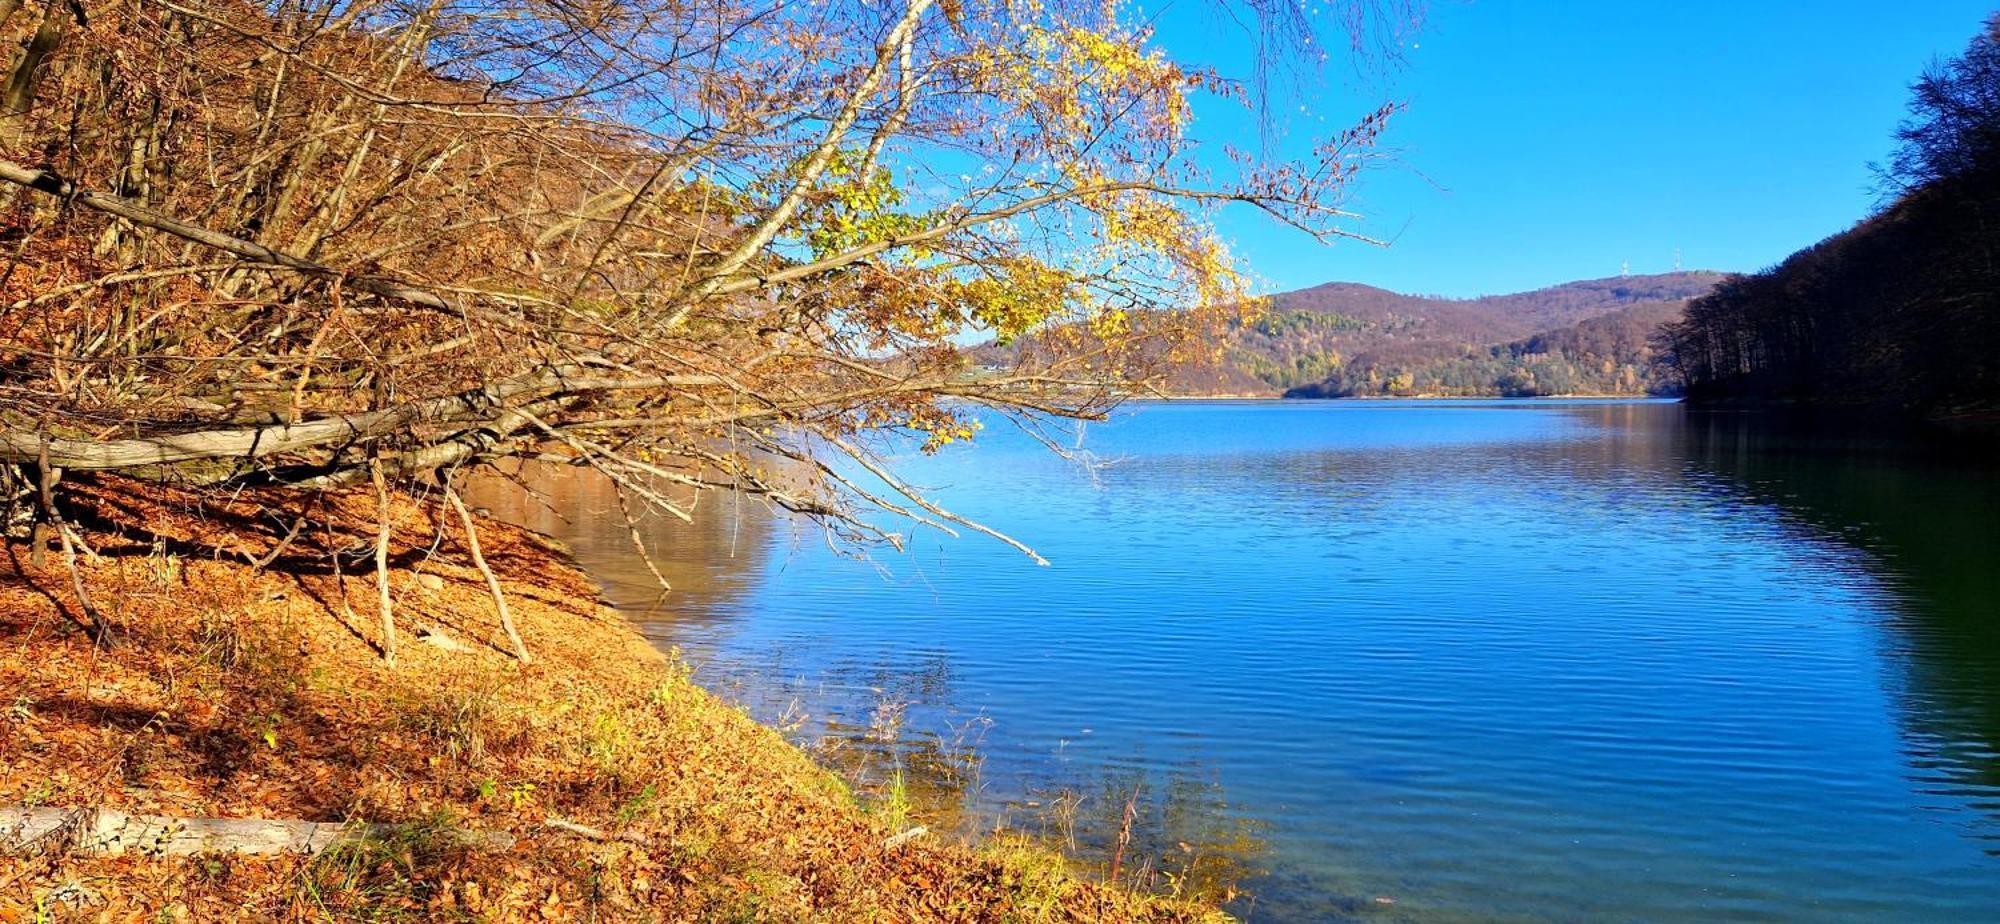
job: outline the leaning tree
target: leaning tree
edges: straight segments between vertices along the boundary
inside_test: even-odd
[[[33,555],[74,550],[61,499],[64,473],[114,471],[215,489],[278,485],[305,498],[350,484],[387,502],[397,486],[425,486],[472,529],[456,486],[477,467],[520,457],[591,468],[612,481],[631,508],[688,517],[690,491],[739,491],[820,519],[851,540],[895,540],[882,518],[999,533],[955,516],[897,477],[882,447],[912,441],[929,450],[969,435],[980,412],[1023,420],[1095,416],[1166,363],[1200,360],[1214,324],[1251,303],[1245,280],[1209,224],[1217,209],[1240,205],[1324,239],[1346,235],[1340,197],[1390,111],[1381,107],[1294,160],[1266,156],[1272,145],[1199,145],[1189,128],[1201,97],[1261,106],[1263,79],[1293,51],[1318,58],[1309,10],[1289,0],[1255,0],[1217,9],[1268,50],[1249,80],[1180,64],[1157,48],[1135,11],[1119,3],[1009,0],[0,0],[0,35],[15,52],[0,98],[0,225],[9,259],[0,281],[0,464],[12,527],[31,529]],[[1341,5],[1341,35],[1357,39],[1410,22],[1401,0]],[[1035,339],[1004,364],[974,362],[963,345],[978,337]]]

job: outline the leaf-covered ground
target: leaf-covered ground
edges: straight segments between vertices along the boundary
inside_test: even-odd
[[[838,780],[781,739],[688,681],[685,672],[597,602],[594,587],[540,536],[488,521],[480,533],[535,660],[525,666],[508,657],[489,593],[434,500],[398,503],[391,582],[402,639],[395,669],[380,660],[370,548],[373,497],[328,494],[309,528],[283,542],[300,509],[297,496],[244,492],[220,501],[157,485],[101,478],[65,485],[65,505],[87,541],[80,568],[95,611],[114,628],[108,645],[93,642],[59,550],[37,568],[18,539],[0,553],[0,805],[105,806],[155,815],[403,822],[406,834],[305,858],[0,856],[0,921],[305,920],[1199,921],[1220,917],[1207,909],[1127,893],[1070,876],[1054,855],[1024,844],[954,845],[923,837],[897,845]],[[450,835],[467,829],[515,834],[511,850],[477,852]],[[549,825],[555,817],[615,835],[598,841]],[[451,649],[420,639],[425,633],[457,642]]]

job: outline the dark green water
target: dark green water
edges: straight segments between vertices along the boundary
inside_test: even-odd
[[[678,590],[658,601],[610,515],[579,494],[564,535],[661,644],[679,646],[705,681],[880,783],[902,768],[935,826],[1014,826],[1074,839],[1085,857],[1108,857],[1125,801],[1136,793],[1137,829],[1125,868],[1196,869],[1198,885],[1250,871],[1231,910],[1254,921],[1389,920],[2000,920],[2000,475],[1990,452],[1895,436],[1848,437],[1782,426],[1756,414],[1693,414],[1674,404],[1598,402],[1219,402],[1137,406],[1088,431],[1081,444],[1107,465],[1088,472],[996,427],[976,446],[910,461],[908,471],[950,507],[1025,538],[1055,563],[1040,569],[998,543],[917,533],[910,552],[857,561],[829,551],[815,531],[730,502],[709,503],[695,527],[661,523],[651,530]]]

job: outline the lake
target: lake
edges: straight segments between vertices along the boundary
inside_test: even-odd
[[[1149,402],[1066,437],[1092,465],[1063,459],[997,422],[974,444],[900,460],[945,506],[1023,539],[1053,562],[1047,568],[988,538],[916,531],[907,550],[853,557],[813,527],[722,496],[704,499],[694,525],[651,520],[644,530],[675,590],[661,598],[602,492],[568,492],[566,519],[527,517],[562,537],[660,646],[678,648],[699,679],[858,777],[869,799],[941,831],[1024,830],[1069,845],[1087,862],[1214,897],[1248,920],[1994,920],[2000,917],[2000,486],[1990,451],[1956,451],[1915,438],[1800,430],[1754,414],[1702,413],[1664,402]]]

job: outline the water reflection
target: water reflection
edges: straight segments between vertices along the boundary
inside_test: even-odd
[[[610,479],[586,469],[535,462],[507,464],[499,474],[478,479],[467,490],[468,501],[503,519],[564,541],[601,587],[606,600],[628,612],[647,614],[670,613],[695,625],[723,626],[761,580],[761,566],[767,556],[777,518],[755,501],[697,494],[671,485],[652,486],[694,512],[692,522],[621,505],[617,487]],[[628,510],[636,517],[646,556],[634,544]]]
[[[1085,445],[1107,465],[1088,474],[995,427],[981,446],[908,461],[910,474],[960,511],[1029,538],[1056,563],[1046,570],[992,544],[919,535],[909,554],[860,565],[819,549],[816,535],[751,507],[709,507],[696,523],[646,526],[678,589],[656,605],[620,527],[585,516],[551,524],[663,643],[684,646],[707,683],[813,744],[880,797],[892,785],[926,823],[968,832],[1007,827],[1071,841],[1090,862],[1221,897],[1246,877],[1253,896],[1230,906],[1259,920],[1971,919],[2000,904],[2000,863],[1986,853],[2000,801],[2000,647],[1994,622],[2000,503],[1991,454],[1943,454],[1907,438],[1815,436],[1746,415],[1690,415],[1663,403],[1353,403],[1147,405],[1091,432]],[[564,506],[616,511],[604,496],[560,486]]]
[[[2000,472],[1992,443],[1918,428],[1885,435],[1878,429],[1745,414],[1692,414],[1684,429],[1690,469],[1724,479],[1747,498],[1777,507],[1812,531],[1866,553],[1866,565],[1884,587],[1883,624],[1895,631],[1882,639],[1905,726],[1904,731],[1919,787],[1945,796],[1979,791],[1989,812],[2000,808],[1990,794],[2000,787],[2000,503]],[[2000,821],[1991,815],[1978,829],[1985,838],[2000,839]]]

